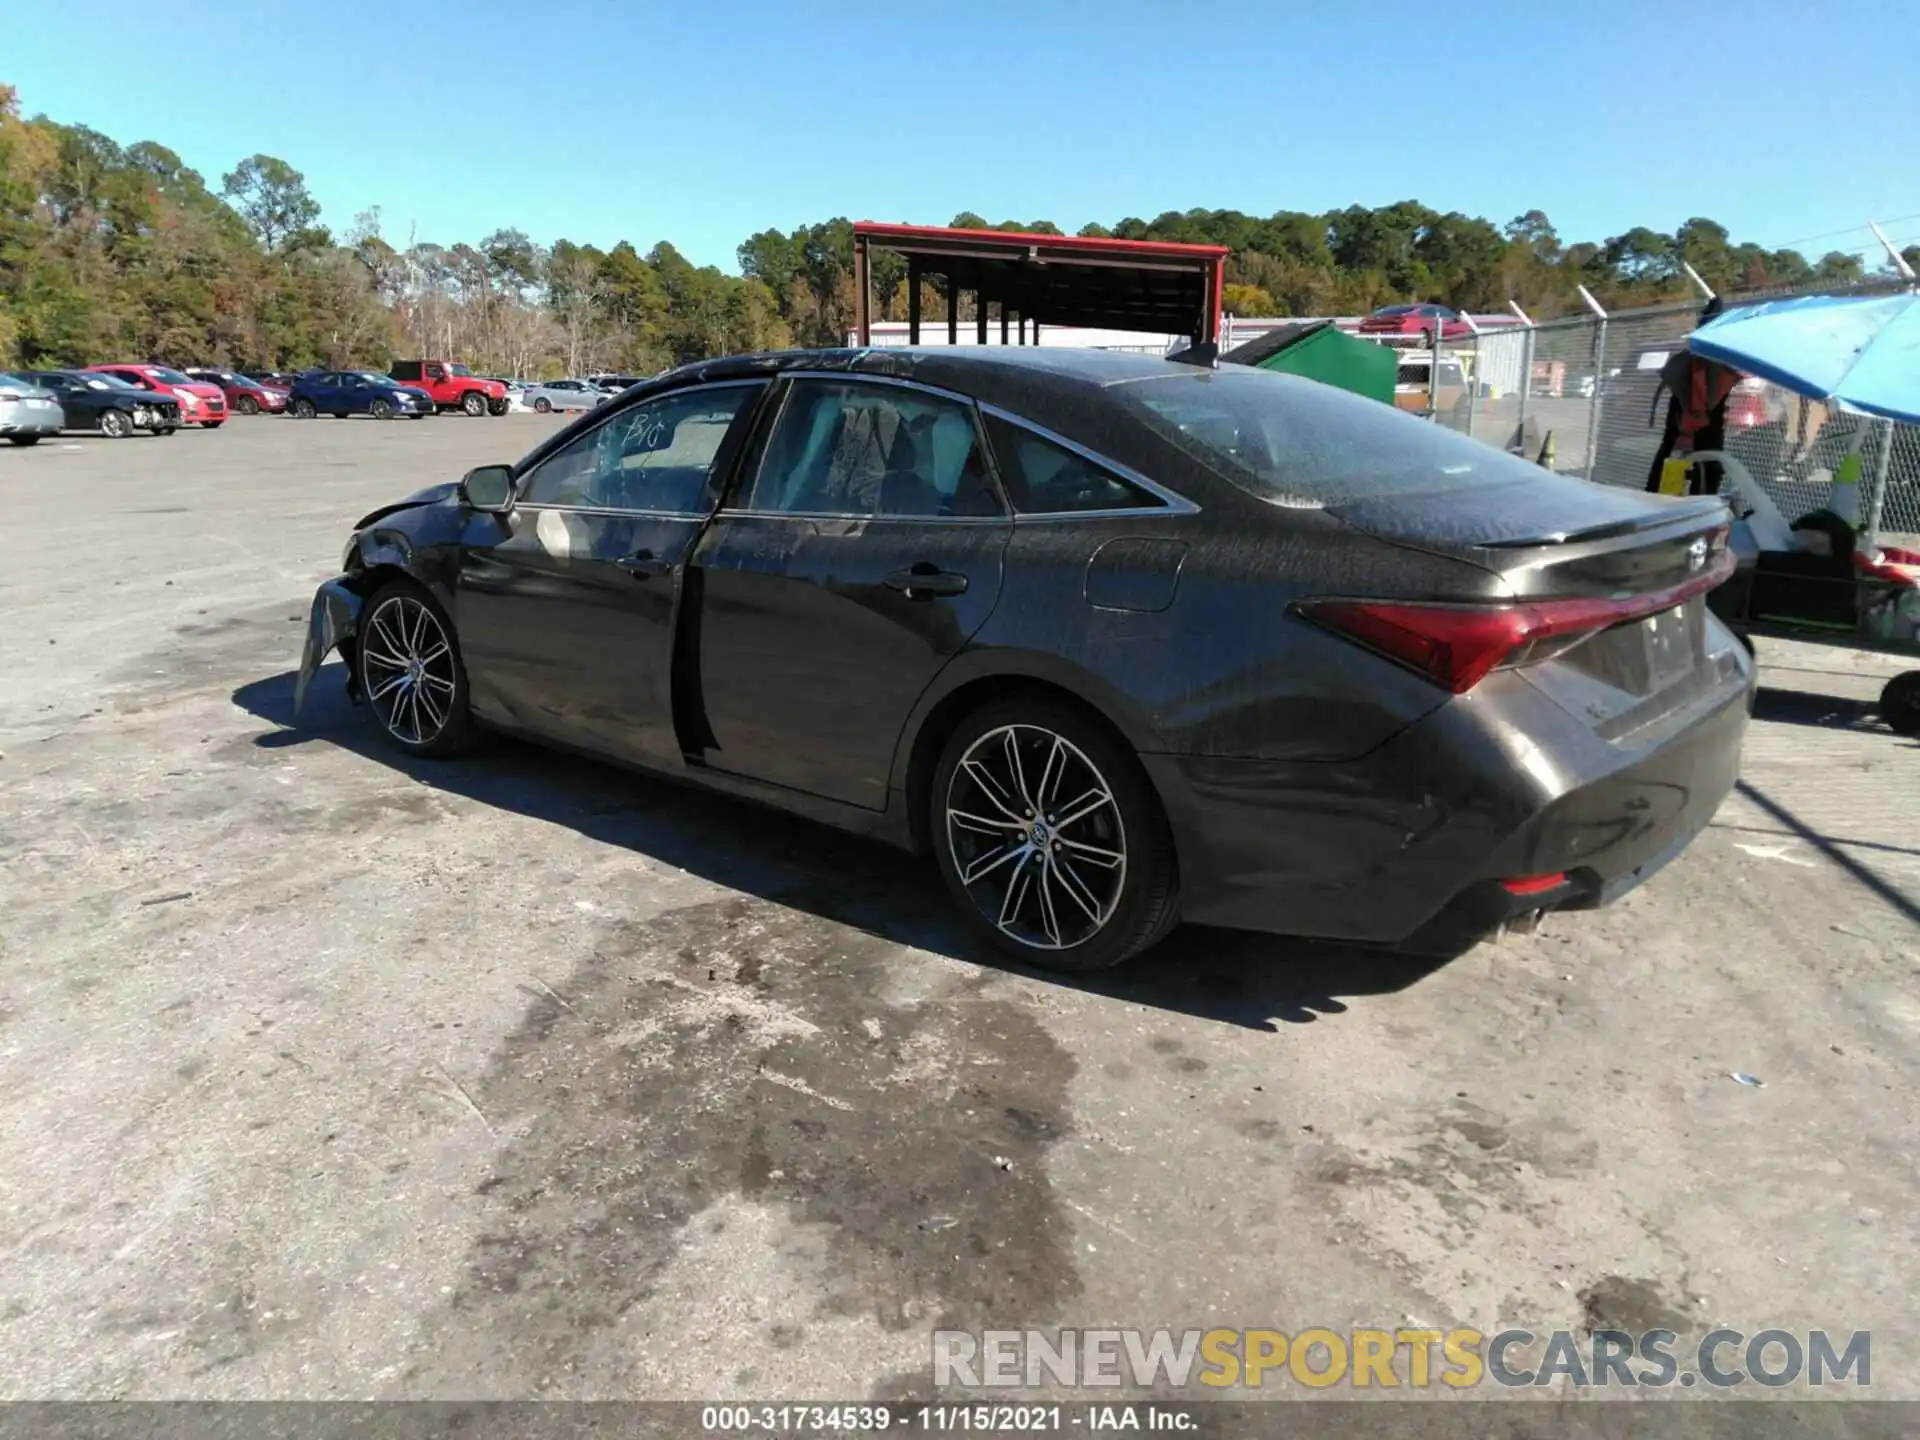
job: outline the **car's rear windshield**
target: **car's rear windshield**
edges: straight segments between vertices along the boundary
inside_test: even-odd
[[[1387,404],[1310,380],[1237,366],[1119,384],[1110,392],[1148,426],[1239,487],[1271,503],[1293,506],[1331,506],[1384,496],[1447,492],[1536,478],[1538,472],[1519,459],[1433,423],[1406,415]]]

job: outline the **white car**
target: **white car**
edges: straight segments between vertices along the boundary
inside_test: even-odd
[[[564,410],[589,410],[611,398],[608,392],[584,379],[560,379],[528,384],[521,396],[522,402],[541,413]]]
[[[0,373],[0,433],[14,446],[31,446],[44,437],[58,435],[64,424],[64,411],[54,392],[31,380],[8,373]]]

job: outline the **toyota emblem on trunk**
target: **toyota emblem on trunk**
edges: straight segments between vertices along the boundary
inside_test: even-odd
[[[1698,538],[1688,547],[1687,556],[1690,571],[1697,571],[1704,567],[1707,559],[1709,546],[1705,538]]]

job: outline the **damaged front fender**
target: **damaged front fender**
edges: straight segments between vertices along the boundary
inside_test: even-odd
[[[345,577],[337,577],[322,584],[315,593],[311,607],[302,658],[294,689],[294,713],[296,717],[301,713],[311,681],[328,654],[356,634],[364,599],[350,588]],[[349,692],[353,692],[354,680],[349,676]]]

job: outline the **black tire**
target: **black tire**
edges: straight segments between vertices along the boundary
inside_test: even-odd
[[[504,398],[490,399],[488,403],[488,414],[496,417],[506,414],[509,408],[509,402]]]
[[[305,397],[299,397],[290,402],[287,413],[293,418],[306,419],[316,418],[317,410],[312,400]]]
[[[1879,700],[1878,709],[1883,721],[1897,734],[1905,736],[1920,736],[1920,671],[1908,671],[1895,676],[1886,683]]]
[[[259,402],[251,395],[242,395],[235,403],[234,407],[238,414],[249,416],[257,415],[260,410]]]
[[[1156,943],[1178,920],[1178,874],[1171,834],[1157,797],[1137,757],[1082,711],[1048,697],[1014,698],[988,705],[963,720],[948,741],[932,779],[927,808],[932,844],[947,889],[971,929],[996,948],[1038,969],[1092,971],[1117,965]],[[1003,773],[1018,780],[995,791],[995,777]]]
[[[17,447],[25,448],[38,444],[43,437],[39,435],[15,435],[7,437],[11,444]]]
[[[483,416],[487,410],[487,398],[482,392],[469,390],[461,399],[460,407],[466,415],[477,418]]]
[[[199,422],[202,429],[211,430],[219,428],[226,422],[223,421],[205,421]]]
[[[381,399],[375,399],[369,406],[369,414],[373,419],[385,421],[391,419],[393,415],[393,410],[390,403]]]
[[[411,755],[440,757],[457,753],[472,744],[474,729],[468,705],[468,688],[453,623],[425,588],[410,580],[395,580],[380,588],[363,608],[353,651],[358,689],[388,742]],[[400,660],[422,662],[402,667]]]
[[[180,428],[176,425],[166,425],[156,428],[152,433],[157,437],[163,438],[170,437]]]
[[[551,413],[553,408],[551,402],[547,397],[542,396],[536,398],[533,403],[533,409],[537,412],[543,414]]]
[[[120,439],[132,434],[134,427],[131,416],[125,411],[118,409],[107,409],[101,413],[99,422],[101,431],[107,438]]]

